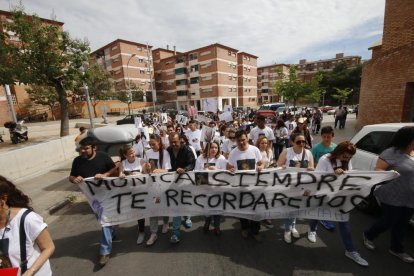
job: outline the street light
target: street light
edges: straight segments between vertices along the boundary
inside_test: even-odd
[[[326,106],[324,105],[325,99],[325,93],[326,95],[327,91],[322,91],[323,98],[322,102],[322,106]]]
[[[131,79],[129,77],[129,63],[134,56],[136,56],[135,52],[134,54],[131,55],[127,62],[127,70],[128,86],[128,112],[130,116],[131,114],[130,104],[132,103],[132,99],[131,84]]]

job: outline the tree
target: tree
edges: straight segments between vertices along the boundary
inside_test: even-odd
[[[112,89],[113,86],[110,80],[110,75],[101,65],[97,64],[93,64],[86,72],[84,80],[82,80],[78,83],[76,88],[75,93],[79,95],[84,95],[83,81],[85,81],[88,87],[89,94],[92,107],[94,112],[94,116],[97,117],[96,105],[102,100],[108,100],[113,96]]]
[[[60,26],[44,23],[39,17],[25,14],[23,7],[19,7],[12,13],[11,20],[4,22],[3,28],[8,31],[1,34],[0,45],[0,84],[28,84],[54,87],[58,96],[61,110],[61,125],[60,136],[69,136],[68,97],[76,81],[83,78],[79,69],[89,59],[90,49],[87,41],[82,41],[70,38],[69,34],[61,30]],[[12,41],[10,33],[19,40]]]
[[[132,99],[130,99],[129,94],[129,90],[123,90],[115,93],[115,97],[120,101],[126,103],[128,106],[128,110],[130,110],[130,106],[133,101],[143,101],[144,94],[145,92],[139,87],[137,87],[133,82],[131,85],[131,93]]]
[[[343,89],[335,88],[336,92],[333,93],[332,96],[335,99],[339,100],[341,104],[344,104],[345,100],[348,99],[349,95],[353,92],[353,89],[347,88]]]
[[[33,85],[32,87],[26,89],[26,92],[29,94],[30,100],[37,104],[48,106],[51,112],[54,121],[56,119],[53,111],[55,107],[59,105],[59,100],[58,95],[54,87],[46,86]]]

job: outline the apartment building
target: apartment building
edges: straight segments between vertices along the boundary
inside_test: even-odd
[[[153,79],[153,71],[152,54],[151,52],[152,46],[122,39],[117,39],[98,49],[91,53],[91,56],[110,73],[114,84],[115,91],[123,91],[127,90],[134,85],[142,89],[146,94],[146,101],[152,101],[152,90],[151,82]]]
[[[336,58],[313,61],[309,62],[305,59],[300,60],[296,66],[297,70],[297,74],[302,81],[307,81],[311,80],[316,73],[322,71],[331,71],[338,63],[345,62],[349,68],[355,67],[361,63],[361,56],[344,56],[344,53],[337,53],[335,57]]]
[[[259,104],[276,102],[283,101],[276,93],[273,86],[276,81],[282,80],[283,76],[280,76],[278,72],[282,72],[285,76],[289,74],[289,64],[276,64],[257,68],[257,73],[258,77],[257,78],[258,100]]]
[[[25,89],[29,86],[16,84],[14,85],[10,85],[10,90],[11,96],[13,103],[14,109],[18,118],[25,116],[35,116],[41,114],[48,111],[47,107],[38,105],[34,105]],[[12,120],[12,117],[7,100],[5,88],[0,86],[0,125],[4,125],[4,122]],[[4,32],[8,34],[10,43],[19,43],[19,38],[17,37],[11,32],[5,29],[4,24],[6,22],[11,22],[12,13],[7,11],[0,10],[0,32]],[[63,22],[41,18],[39,19],[45,24],[53,25],[57,26],[62,29],[64,24]]]
[[[203,110],[203,99],[217,99],[218,103],[218,107],[221,111],[225,105],[229,104],[233,106],[243,105],[244,106],[256,106],[257,90],[257,57],[247,53],[238,53],[238,50],[221,44],[216,43],[207,46],[181,53],[167,49],[157,49],[153,51],[153,55],[157,94],[163,94],[165,98],[166,103],[175,103],[177,109],[185,109],[190,105],[196,106],[199,110]]]

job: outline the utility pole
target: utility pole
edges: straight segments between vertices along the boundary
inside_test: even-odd
[[[17,119],[16,114],[14,108],[13,101],[12,99],[9,85],[6,84],[5,86],[6,96],[8,102],[9,108],[12,118],[13,121],[17,123]]]
[[[153,109],[154,114],[156,112],[155,103],[157,99],[156,98],[156,91],[154,88],[152,76],[152,71],[151,67],[152,61],[152,52],[150,55],[150,49],[148,43],[147,44],[147,57],[148,69],[150,77],[150,87],[152,95]]]

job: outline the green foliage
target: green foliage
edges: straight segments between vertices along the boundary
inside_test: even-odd
[[[48,106],[52,114],[54,121],[55,119],[54,111],[54,107],[55,107],[59,105],[59,100],[58,95],[54,87],[48,86],[33,85],[29,88],[26,88],[26,92],[28,93],[31,100],[32,101],[37,104],[45,106]]]
[[[353,91],[353,89],[349,88],[342,89],[336,88],[334,89],[336,90],[332,95],[332,97],[335,99],[339,100],[342,105],[345,101]]]
[[[14,34],[13,36],[18,38],[18,42],[11,42],[12,37],[6,33],[1,34],[0,47],[0,59],[1,63],[0,76],[0,84],[16,84],[21,83],[26,84],[46,86],[53,86],[58,94],[61,110],[61,136],[69,135],[68,102],[69,90],[73,88],[77,80],[81,79],[81,74],[79,68],[89,59],[90,49],[87,41],[82,41],[70,38],[68,33],[61,30],[60,26],[43,23],[39,17],[26,14],[23,8],[19,8],[13,12],[10,22],[5,22],[3,27]]]

